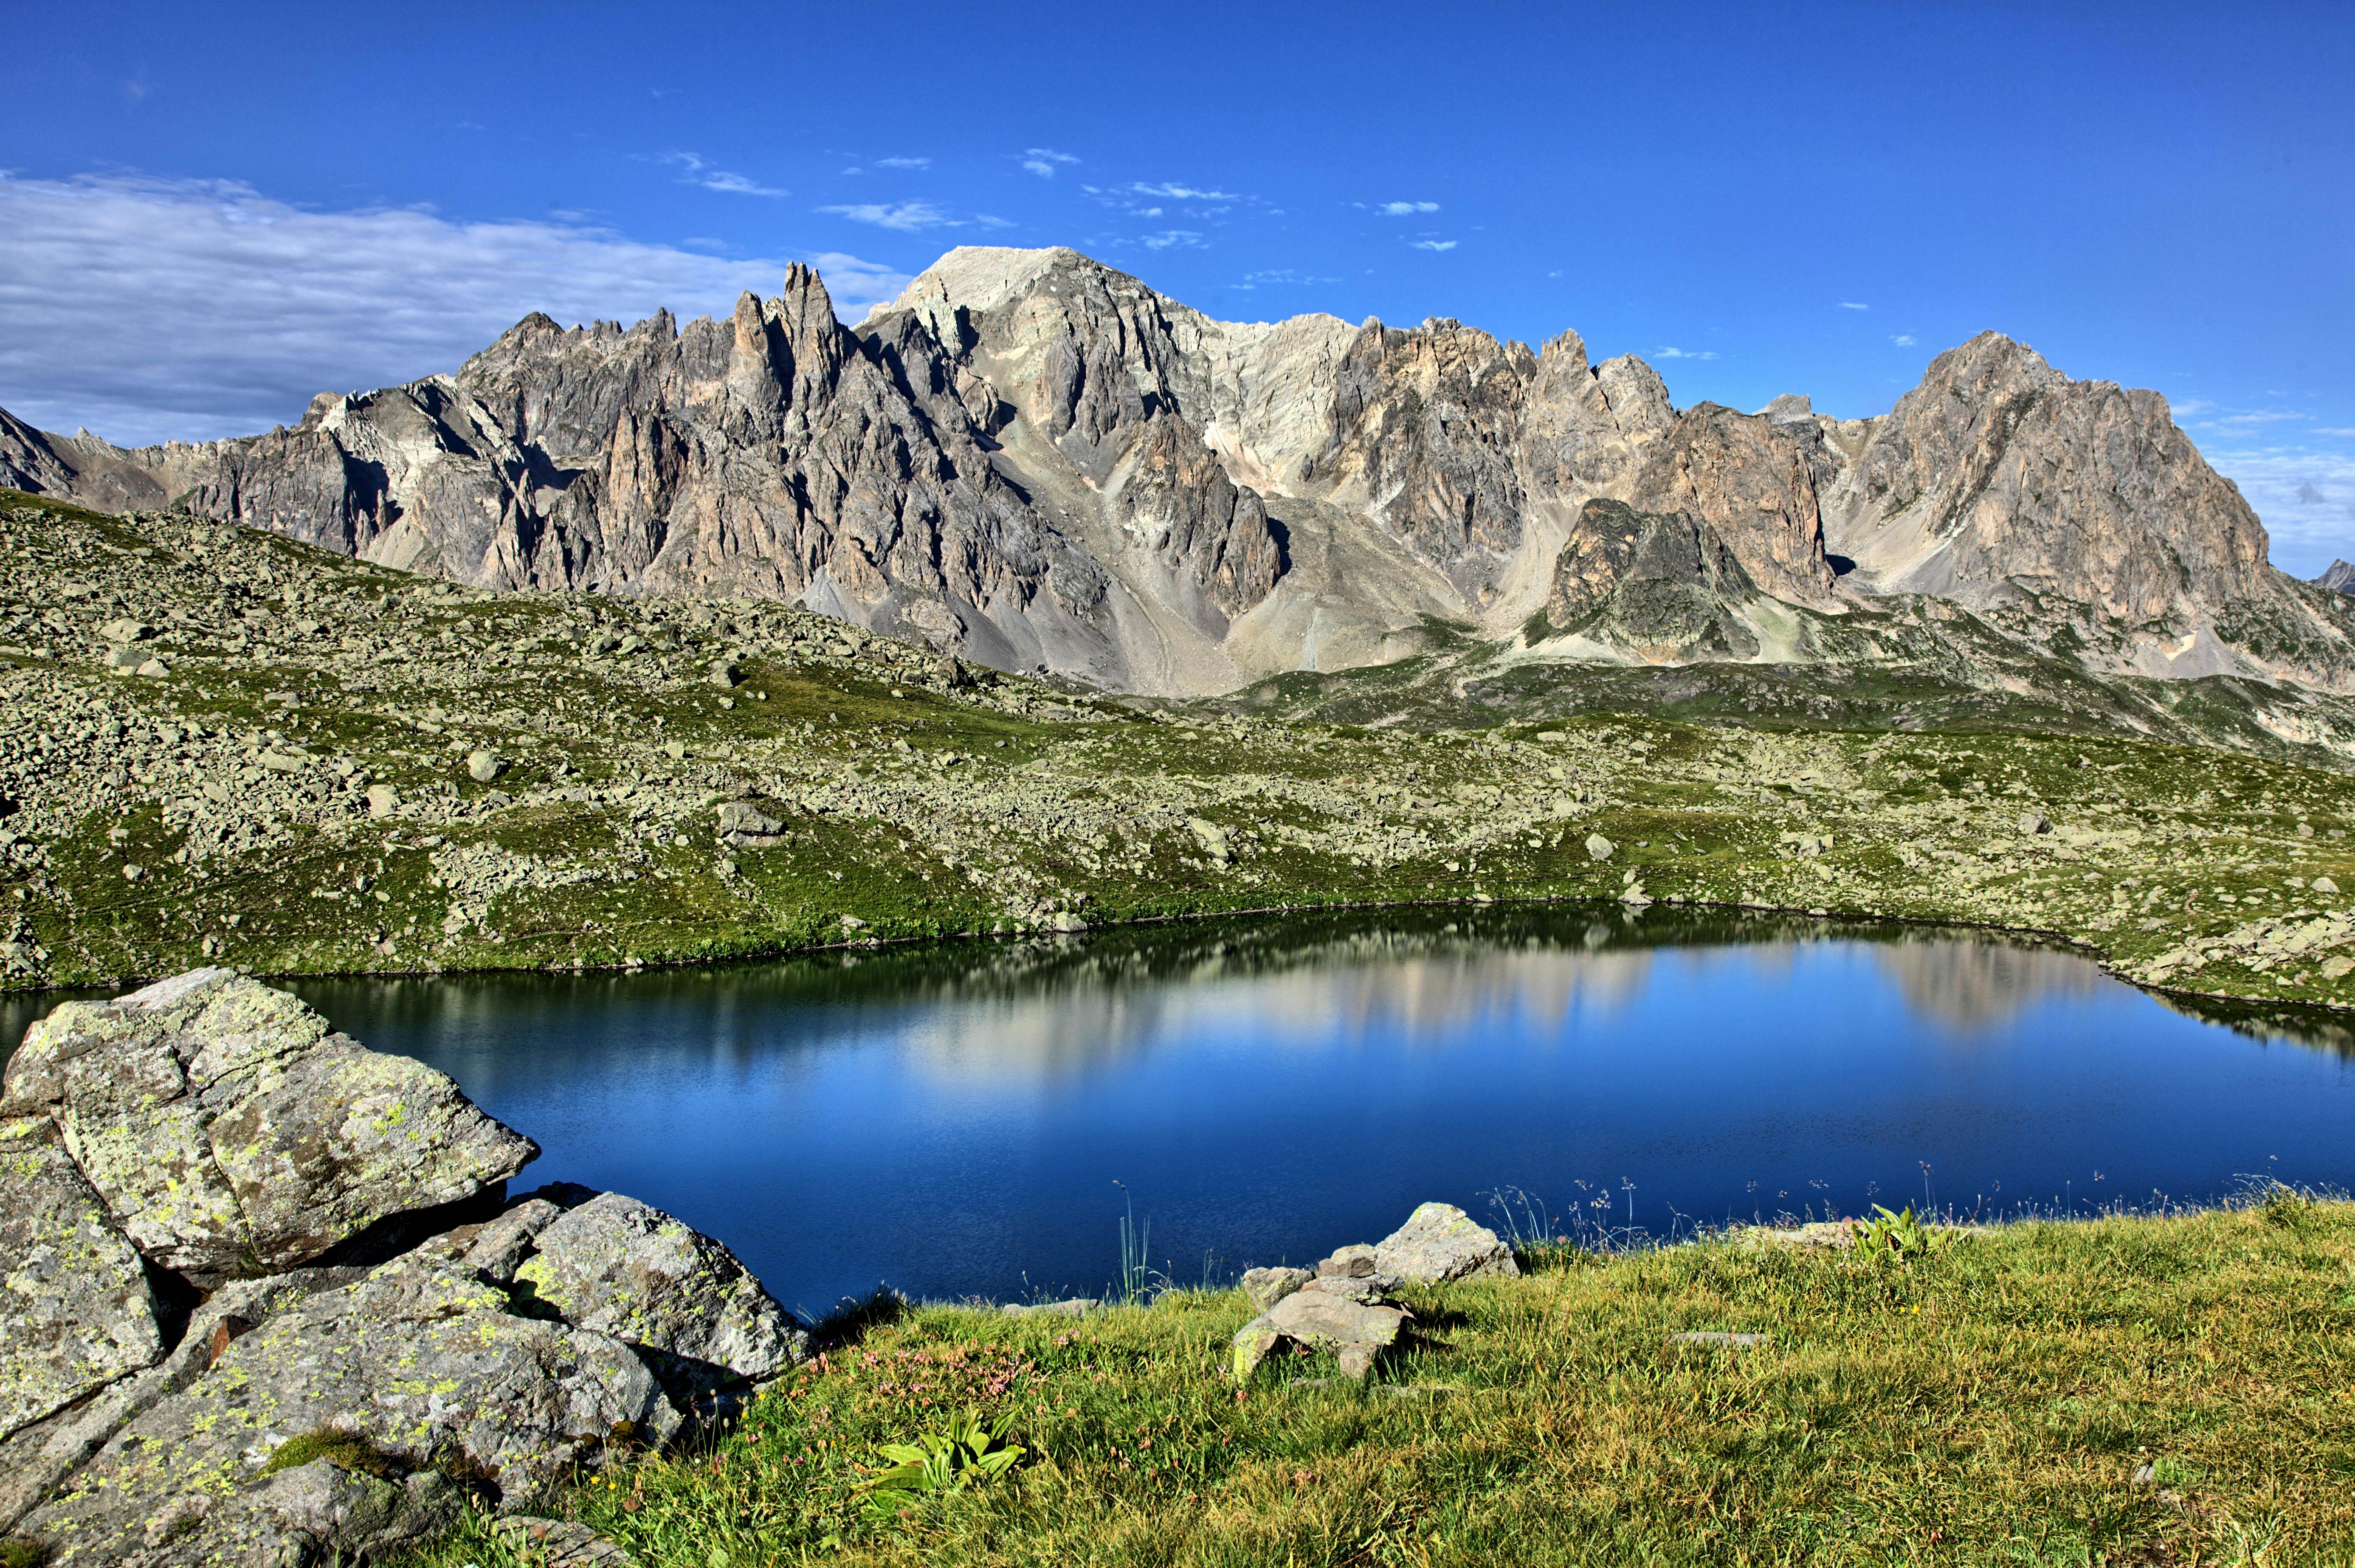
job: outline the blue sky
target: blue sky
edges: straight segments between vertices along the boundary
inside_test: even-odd
[[[106,4],[10,8],[11,96],[0,161],[0,404],[37,423],[131,441],[237,433],[296,417],[309,395],[445,370],[529,308],[572,319],[718,308],[794,258],[817,260],[850,318],[955,243],[1077,246],[1215,315],[1269,319],[1312,309],[1405,324],[1444,315],[1532,343],[1574,326],[1596,356],[1637,351],[1661,368],[1677,400],[1755,407],[1789,389],[1841,416],[1883,412],[1939,350],[1990,326],[2028,341],[2070,374],[2159,389],[2216,465],[2240,481],[2275,536],[2276,561],[2307,574],[2355,546],[2355,6],[1986,5],[1672,6],[529,5],[359,13],[278,5]]]

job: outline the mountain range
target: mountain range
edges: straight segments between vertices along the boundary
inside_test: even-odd
[[[1399,659],[1468,629],[1516,661],[1619,665],[1932,660],[1988,635],[2096,676],[2236,677],[2355,693],[2355,603],[2273,568],[2259,518],[2175,424],[2160,394],[2066,377],[2026,346],[1990,331],[1942,354],[1886,416],[1835,421],[1792,394],[1757,412],[1673,404],[1657,372],[1634,355],[1593,362],[1575,332],[1532,348],[1441,317],[1405,328],[1311,314],[1268,325],[1216,321],[1071,250],[955,249],[855,327],[839,322],[818,273],[795,265],[774,298],[741,297],[730,317],[565,326],[533,314],[452,373],[370,392],[318,395],[298,423],[250,437],[130,449],[35,430],[0,411],[0,484],[117,512],[176,507],[482,587],[783,600],[993,665],[1160,696],[1229,692],[1279,671],[1341,669]]]

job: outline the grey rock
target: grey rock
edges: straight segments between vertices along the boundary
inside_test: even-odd
[[[505,769],[506,764],[498,755],[491,751],[478,749],[468,753],[465,763],[469,776],[478,783],[488,784],[496,779]]]
[[[594,1467],[617,1433],[664,1442],[680,1424],[645,1361],[618,1339],[515,1312],[506,1294],[475,1277],[409,1257],[371,1271],[357,1283],[312,1296],[233,1340],[203,1372],[123,1425],[57,1497],[25,1518],[23,1532],[55,1544],[58,1563],[113,1563],[147,1548],[152,1523],[169,1519],[175,1563],[252,1559],[295,1547],[340,1549],[350,1556],[377,1552],[426,1527],[449,1499],[419,1477],[447,1456],[496,1475],[501,1503],[513,1509],[547,1499],[576,1467]],[[321,1473],[260,1474],[270,1454],[287,1438],[325,1428],[361,1437],[408,1473],[390,1493]]]
[[[378,1054],[329,1030],[325,1020],[293,997],[219,968],[189,972],[109,1003],[67,1002],[32,1027],[6,1068],[0,1116],[48,1115],[62,1129],[66,1148],[143,1256],[202,1281],[283,1269],[306,1262],[388,1217],[457,1202],[495,1189],[538,1154],[537,1146],[479,1112],[449,1078],[410,1059]]]
[[[1610,859],[1614,852],[1617,846],[1599,833],[1589,835],[1584,846],[1591,859],[1598,863]]]
[[[364,795],[370,817],[380,819],[393,816],[399,808],[399,794],[390,784],[378,784],[368,786]]]
[[[634,1568],[634,1561],[622,1547],[577,1522],[525,1515],[498,1520],[491,1526],[495,1534],[509,1541],[544,1568]]]
[[[776,1303],[727,1247],[658,1210],[619,1194],[604,1193],[555,1217],[532,1238],[533,1253],[514,1269],[514,1285],[580,1328],[613,1336],[645,1353],[674,1393],[687,1397],[733,1383],[771,1378],[806,1358],[808,1330]]]
[[[1288,1342],[1339,1354],[1344,1375],[1361,1379],[1370,1369],[1379,1352],[1395,1344],[1409,1316],[1394,1307],[1364,1304],[1322,1291],[1304,1289],[1282,1297],[1269,1309],[1239,1330],[1232,1343],[1232,1369],[1238,1381],[1248,1381],[1266,1357]]]
[[[6,1435],[125,1374],[149,1366],[165,1352],[156,1304],[139,1255],[62,1147],[53,1125],[44,1117],[0,1122],[0,1436]]]
[[[1089,1316],[1100,1309],[1102,1303],[1094,1298],[1071,1298],[1054,1302],[1033,1304],[1007,1303],[1000,1308],[1002,1316],[1016,1318],[1031,1317],[1074,1318]]]
[[[1293,1267],[1260,1267],[1245,1271],[1240,1279],[1240,1287],[1257,1313],[1264,1313],[1284,1296],[1295,1292],[1316,1276],[1310,1270]]]
[[[1771,1336],[1762,1333],[1717,1331],[1692,1331],[1670,1335],[1668,1342],[1746,1349],[1759,1347],[1770,1342]]]
[[[2018,828],[2022,835],[2031,837],[2049,834],[2052,831],[2052,826],[2049,819],[2041,813],[2031,811],[2021,814],[2018,819]]]
[[[69,1413],[28,1429],[0,1449],[0,1531],[9,1528],[101,1448],[128,1422],[186,1388],[210,1367],[229,1343],[286,1306],[319,1291],[349,1285],[365,1276],[364,1268],[304,1269],[262,1279],[235,1282],[213,1293],[194,1312],[178,1344],[155,1366],[117,1381]]]
[[[1376,1254],[1380,1271],[1409,1282],[1441,1283],[1484,1275],[1518,1276],[1520,1272],[1510,1247],[1493,1232],[1473,1221],[1460,1208],[1429,1201],[1418,1207],[1400,1229],[1379,1243]]]

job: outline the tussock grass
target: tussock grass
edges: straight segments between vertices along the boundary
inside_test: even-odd
[[[1250,1314],[1237,1293],[1181,1292],[1077,1322],[1022,1320],[948,1306],[867,1312],[820,1363],[762,1392],[735,1428],[694,1449],[588,1480],[566,1505],[648,1564],[1144,1564],[2324,1563],[2355,1561],[2355,1205],[2277,1192],[2263,1203],[2184,1216],[2019,1224],[1909,1262],[1731,1236],[1623,1256],[1559,1255],[1531,1277],[1416,1292],[1421,1340],[1361,1391],[1306,1357],[1240,1391],[1220,1375],[1229,1338]],[[904,1440],[964,1406],[1017,1416],[1010,1438],[1033,1451],[1008,1477],[872,1526],[858,1506],[881,1443]],[[474,1518],[416,1564],[502,1568],[521,1562]],[[1711,1329],[1768,1334],[1754,1349],[1673,1343],[1670,1335]]]

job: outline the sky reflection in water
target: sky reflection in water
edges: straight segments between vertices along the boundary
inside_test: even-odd
[[[547,1151],[517,1186],[564,1179],[635,1194],[728,1241],[788,1305],[817,1312],[883,1281],[923,1297],[1096,1292],[1114,1271],[1122,1181],[1152,1225],[1152,1257],[1181,1283],[1322,1253],[1388,1232],[1419,1200],[1443,1198],[1487,1217],[1489,1191],[1517,1185],[1561,1211],[1607,1196],[1611,1222],[1646,1228],[1919,1200],[1926,1160],[1937,1202],[1966,1210],[2218,1198],[2248,1173],[2355,1185],[2355,1071],[2313,1021],[2241,1031],[2176,1013],[2067,955],[1879,928],[1545,910],[1197,924],[1103,933],[1050,944],[978,945],[632,976],[304,983],[296,987],[357,1039],[436,1064]]]

